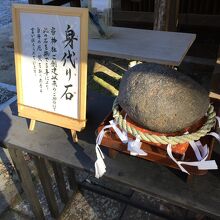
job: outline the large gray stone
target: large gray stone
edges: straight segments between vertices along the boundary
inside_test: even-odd
[[[198,83],[194,81],[186,75],[182,74],[175,70],[158,64],[139,64],[128,70],[124,75],[121,81],[118,98],[120,106],[126,111],[129,117],[142,126],[152,131],[167,133],[179,131],[191,125],[205,115],[209,105],[209,99],[207,91],[201,87]]]

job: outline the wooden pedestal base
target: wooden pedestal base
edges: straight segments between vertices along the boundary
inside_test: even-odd
[[[150,144],[145,142],[142,142],[142,144],[141,149],[145,151],[147,154],[147,156],[136,156],[139,158],[158,163],[159,164],[167,166],[179,170],[179,168],[175,162],[173,162],[167,154],[166,150]],[[110,129],[110,130],[106,132],[102,140],[101,145],[109,149],[109,156],[113,158],[117,155],[118,152],[128,154],[130,155],[130,153],[127,149],[127,144],[123,144],[118,137],[114,131]],[[211,136],[208,136],[200,139],[203,145],[206,144],[209,146],[209,154],[207,160],[209,160],[211,156],[213,150],[214,140]],[[207,173],[207,170],[198,170],[197,167],[187,166],[189,165],[183,165],[184,167],[190,174],[195,175],[203,175]],[[196,158],[192,149],[189,147],[185,153],[185,157],[183,161],[187,161],[188,162],[192,161],[196,161]],[[108,125],[110,120],[112,120],[112,114],[111,112],[104,120],[100,125],[98,128],[98,133],[102,130],[104,126]],[[177,160],[181,160],[182,156],[181,154],[173,154]]]

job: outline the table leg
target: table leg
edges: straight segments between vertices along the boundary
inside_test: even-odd
[[[113,159],[117,156],[118,153],[119,152],[113,149],[110,149],[109,147],[108,152],[109,157]]]
[[[11,148],[8,148],[9,152],[15,167],[18,173],[21,183],[21,184],[26,196],[32,207],[33,212],[36,218],[39,219],[45,219],[43,211],[36,192],[32,179],[31,175],[25,160],[24,161],[23,153],[19,150]]]
[[[66,185],[62,169],[61,165],[58,164],[58,163],[51,161],[51,163],[54,173],[57,184],[58,189],[60,196],[61,200],[65,205],[68,201],[68,194],[66,189]]]
[[[33,156],[35,164],[37,168],[38,173],[43,189],[47,200],[49,209],[50,209],[51,215],[52,217],[57,218],[59,214],[58,206],[57,205],[55,196],[54,192],[52,188],[51,179],[46,166],[45,159],[41,158],[42,157]]]
[[[71,191],[72,189],[74,193],[75,192],[78,190],[78,186],[77,182],[75,178],[75,172],[73,168],[67,167],[67,173],[70,187]]]
[[[189,184],[193,181],[193,177],[195,176],[191,175],[187,175],[186,179],[186,183]]]

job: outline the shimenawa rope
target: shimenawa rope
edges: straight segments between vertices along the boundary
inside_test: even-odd
[[[211,128],[215,126],[216,120],[216,114],[214,110],[214,108],[210,103],[207,113],[207,120],[202,127],[195,132],[181,135],[182,136],[160,136],[152,134],[145,133],[140,131],[129,125],[128,125],[126,121],[120,113],[119,108],[119,106],[117,98],[116,98],[113,104],[112,111],[113,109],[113,117],[120,128],[121,129],[134,136],[135,137],[139,136],[141,140],[143,140],[149,142],[163,144],[169,144],[173,145],[185,143],[187,142],[199,140],[200,138],[204,136],[209,132],[210,132]]]

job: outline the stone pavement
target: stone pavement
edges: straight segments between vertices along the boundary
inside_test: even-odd
[[[121,219],[125,220],[130,219],[161,219],[142,210],[125,204],[87,190],[81,189],[72,200],[71,204],[68,205],[60,219],[70,220],[79,219]],[[18,182],[18,178],[10,161],[10,158],[7,151],[1,148],[0,157],[3,161],[0,161],[0,188],[1,192],[0,197],[0,219],[33,219],[33,215]],[[77,171],[77,181],[96,186],[118,194],[123,194],[129,200],[142,202],[155,210],[160,211],[178,219],[180,217],[186,217],[186,219],[195,219],[196,215],[190,213],[186,210],[170,205],[164,201],[147,196],[142,195],[129,189],[103,178],[100,180],[95,179],[92,175],[82,171]],[[0,29],[0,82],[15,85],[15,76],[13,51],[12,26],[8,25]],[[89,87],[93,80],[94,68],[98,66],[98,73],[101,73],[103,70],[99,63],[105,64],[107,66],[113,66],[123,72],[126,68],[128,62],[116,59],[104,58],[98,58],[95,56],[89,56]],[[44,211],[46,215],[46,219],[51,219],[40,185],[37,182],[36,171],[32,161],[27,154],[26,158],[33,174],[33,178],[36,179],[37,188]],[[113,74],[110,70],[105,68],[108,72],[108,78]],[[58,193],[55,191],[58,201],[59,201]],[[60,208],[63,205],[59,202]],[[56,188],[54,182],[54,189]],[[20,196],[18,192],[22,193]]]

